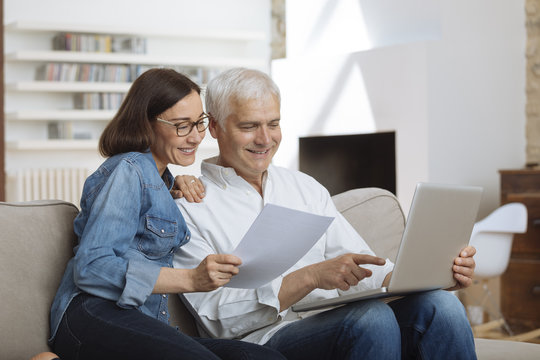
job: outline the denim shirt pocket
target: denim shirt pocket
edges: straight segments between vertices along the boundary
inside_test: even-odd
[[[176,240],[178,232],[178,225],[177,221],[173,221],[161,218],[157,216],[149,215],[145,215],[145,228],[138,244],[138,248],[147,258],[158,259],[163,257],[175,250],[176,244]]]

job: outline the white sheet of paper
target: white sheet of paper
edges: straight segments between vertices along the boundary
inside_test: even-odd
[[[249,229],[237,247],[232,253],[242,259],[239,273],[231,279],[231,281],[224,286],[236,288],[257,288],[271,281],[286,271],[305,255],[310,248],[320,239],[334,218],[317,215],[271,204],[266,204]]]

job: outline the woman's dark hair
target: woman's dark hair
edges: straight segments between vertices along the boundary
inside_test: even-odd
[[[135,80],[116,114],[103,131],[99,141],[99,152],[105,157],[110,157],[117,154],[134,151],[145,152],[155,141],[151,123],[156,121],[156,117],[174,105],[180,100],[195,90],[200,95],[200,87],[187,77],[171,69],[160,69],[147,70]]]

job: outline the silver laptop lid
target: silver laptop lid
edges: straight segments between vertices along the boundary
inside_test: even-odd
[[[447,288],[455,285],[452,269],[454,258],[458,256],[461,249],[467,246],[476,218],[482,194],[482,187],[426,183],[419,183],[416,188],[391,279],[388,288],[390,292],[405,292],[422,288],[427,289]]]

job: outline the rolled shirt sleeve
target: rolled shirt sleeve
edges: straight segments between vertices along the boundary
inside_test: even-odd
[[[125,308],[136,307],[141,306],[152,293],[154,287],[162,267],[155,264],[145,261],[129,260],[128,265],[127,272],[125,277],[126,281],[123,292],[121,294],[117,302],[117,306]]]

